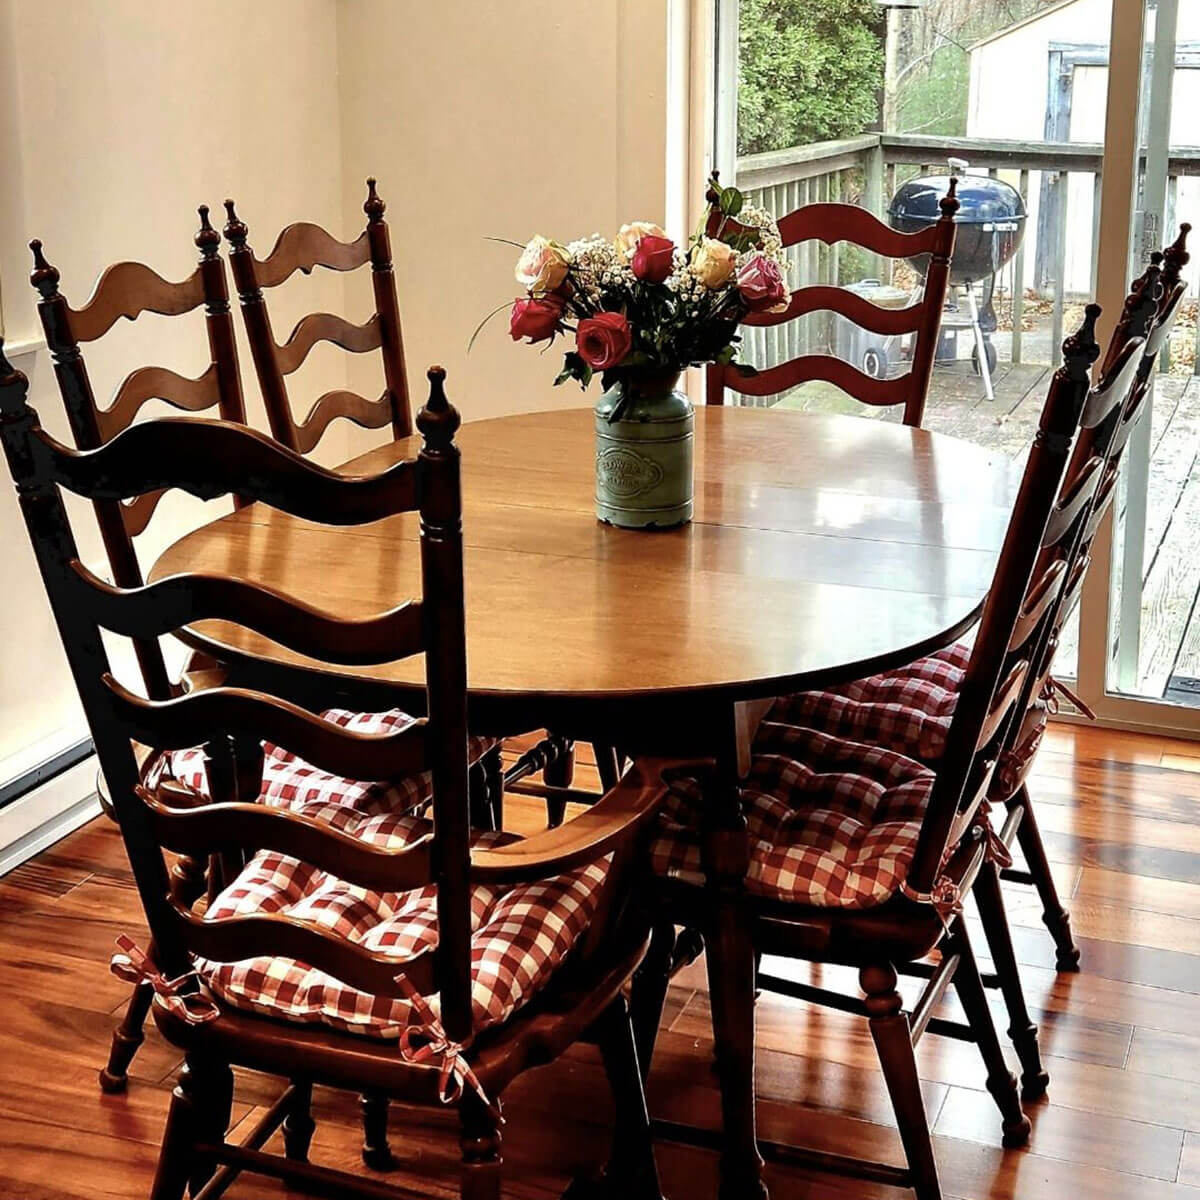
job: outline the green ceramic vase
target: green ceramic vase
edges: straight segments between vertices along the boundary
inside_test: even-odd
[[[680,372],[653,373],[632,371],[620,373],[615,383],[602,394],[594,409],[596,440],[596,512],[599,520],[623,528],[664,529],[690,522],[693,512],[693,467],[694,413],[689,399],[678,388]],[[614,410],[618,410],[618,420],[610,420]]]

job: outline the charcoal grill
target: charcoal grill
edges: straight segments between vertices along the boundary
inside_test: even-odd
[[[974,358],[989,400],[994,399],[991,374],[996,362],[995,350],[983,326],[996,327],[990,299],[996,273],[1012,259],[1022,241],[1027,217],[1025,205],[1017,189],[995,177],[963,174],[967,165],[963,160],[950,160],[950,173],[924,176],[906,182],[895,192],[888,211],[891,225],[902,232],[918,232],[937,222],[940,215],[939,201],[947,194],[952,176],[957,179],[956,241],[950,267],[950,286],[965,291],[968,319],[964,322],[943,321],[943,329],[971,329],[975,342]],[[983,281],[988,311],[982,320],[973,285]],[[909,260],[924,277],[928,262],[928,254]]]

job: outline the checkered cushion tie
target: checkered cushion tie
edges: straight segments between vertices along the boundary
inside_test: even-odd
[[[505,1020],[544,986],[592,922],[611,860],[607,859],[548,880],[506,886],[474,886],[471,897],[474,1033]],[[215,919],[251,914],[283,913],[395,959],[398,973],[405,961],[438,943],[436,886],[386,894],[352,886],[310,865],[272,851],[261,851],[209,907],[208,917]],[[368,995],[293,959],[262,957],[230,964],[198,962],[197,969],[213,993],[231,1006],[299,1023],[319,1023],[357,1034],[394,1039],[419,1019],[408,1000]],[[414,815],[386,811],[367,817],[345,806],[331,808],[319,797],[292,805],[294,812],[325,819],[362,841],[398,850],[431,832],[431,823]],[[509,833],[479,833],[474,844],[487,849],[514,839]]]
[[[759,727],[749,776],[742,784],[742,800],[751,838],[751,865],[746,879],[749,891],[769,898],[822,907],[863,908],[881,904],[897,891],[912,859],[935,774],[930,769],[895,751],[768,719]],[[657,873],[695,884],[703,882],[700,843],[701,792],[697,780],[674,783],[663,810],[651,858]]]
[[[328,816],[326,811],[345,807],[362,814],[409,812],[432,800],[432,777],[428,771],[384,781],[360,782],[336,776],[312,766],[294,754],[268,742],[263,745],[263,774],[259,802],[293,811],[303,806],[317,806],[313,815]],[[379,713],[360,713],[330,708],[321,714],[323,719],[355,733],[382,734],[398,732],[416,723],[414,718],[398,709]],[[172,752],[165,774],[208,799],[211,795],[207,768],[208,758],[202,747]],[[496,745],[495,739],[471,737],[467,746],[472,764]]]
[[[777,700],[768,718],[773,721],[817,729],[827,734],[857,742],[881,746],[929,764],[939,762],[971,651],[969,646],[958,643],[906,666],[830,689],[799,693]]]

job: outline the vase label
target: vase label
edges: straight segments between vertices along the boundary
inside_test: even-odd
[[[623,498],[631,498],[642,494],[661,484],[664,474],[661,464],[626,447],[618,446],[606,448],[598,453],[596,466],[598,481],[614,495]]]

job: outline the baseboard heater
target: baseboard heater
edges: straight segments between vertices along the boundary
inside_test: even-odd
[[[39,763],[7,782],[0,785],[0,811],[19,800],[30,792],[52,780],[93,755],[95,746],[90,738],[84,738]]]

